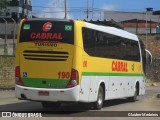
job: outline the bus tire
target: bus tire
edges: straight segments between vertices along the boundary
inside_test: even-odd
[[[56,102],[41,102],[41,103],[44,109],[45,108],[56,109],[60,108],[61,104],[62,103]]]
[[[97,99],[97,102],[96,100],[95,104],[94,108],[97,110],[99,110],[103,107],[104,99],[104,91],[101,85],[99,88]]]
[[[138,87],[136,83],[134,95],[133,97],[129,97],[128,100],[131,102],[135,102],[137,100],[138,92]]]

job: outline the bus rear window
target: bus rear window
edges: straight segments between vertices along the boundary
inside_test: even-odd
[[[38,41],[39,42],[43,41],[52,42],[58,42],[63,43],[74,44],[74,23],[65,21],[61,22],[63,21],[25,21],[27,22],[23,22],[20,33],[20,42],[34,42]]]

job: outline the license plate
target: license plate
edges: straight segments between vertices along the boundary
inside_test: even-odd
[[[40,91],[38,92],[39,96],[49,96],[49,92],[47,91]]]

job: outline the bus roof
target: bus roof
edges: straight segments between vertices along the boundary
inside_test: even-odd
[[[85,22],[87,28],[89,28],[94,29],[99,31],[104,32],[115,35],[126,38],[133,40],[138,41],[138,39],[137,35],[130,33],[124,30],[113,27],[109,27],[100,25],[96,25],[91,23]]]

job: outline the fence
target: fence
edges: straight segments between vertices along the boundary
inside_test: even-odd
[[[18,23],[17,23],[11,18],[2,18],[1,16],[0,21],[0,88],[7,88],[14,87],[15,83],[15,54],[16,46],[15,48],[16,43],[16,39],[17,33]]]
[[[0,18],[0,55],[15,55],[15,48],[16,40],[18,25],[20,25],[13,20],[15,19],[9,18]]]

